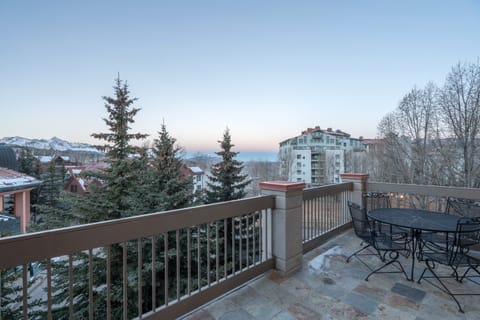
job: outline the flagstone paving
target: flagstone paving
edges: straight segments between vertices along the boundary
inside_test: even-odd
[[[352,259],[350,263],[346,263],[346,257],[360,247],[360,242],[351,230],[332,239],[320,247],[305,254],[303,268],[285,277],[272,270],[232,292],[184,317],[189,320],[206,319],[219,319],[232,320],[239,319],[284,320],[297,319],[301,320],[314,319],[386,319],[411,320],[444,319],[480,319],[480,296],[467,296],[458,298],[465,310],[464,314],[460,313],[454,301],[448,296],[424,281],[420,284],[406,280],[402,274],[373,274],[368,281],[363,280],[370,271],[356,259]],[[417,279],[424,268],[424,263],[416,262],[415,274]],[[410,270],[411,259],[402,258],[402,264]],[[470,285],[465,283],[458,286]],[[477,293],[480,286],[476,286]]]

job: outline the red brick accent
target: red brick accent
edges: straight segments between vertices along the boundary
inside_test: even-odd
[[[305,183],[301,182],[299,183],[295,182],[279,181],[271,181],[267,182],[260,182],[259,184],[260,188],[265,189],[279,191],[287,192],[288,191],[299,190],[303,190],[305,187]]]

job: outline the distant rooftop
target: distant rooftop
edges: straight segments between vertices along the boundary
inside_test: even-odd
[[[14,191],[24,189],[33,188],[41,184],[41,181],[35,178],[19,172],[6,168],[0,167],[0,192]]]
[[[4,146],[0,145],[0,167],[16,170],[17,168],[17,163],[16,156],[14,151],[11,147],[7,146]]]
[[[340,130],[341,129],[333,130],[332,128],[322,129],[321,130],[320,126],[317,126],[313,128],[308,128],[300,133],[303,135],[315,132],[320,132],[335,135],[339,135],[347,137],[350,137],[351,135]]]
[[[199,174],[203,173],[203,170],[199,167],[193,166],[195,167],[189,167],[190,170],[195,174]]]

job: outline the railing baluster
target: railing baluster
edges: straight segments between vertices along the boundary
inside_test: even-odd
[[[232,275],[235,275],[235,269],[236,271],[235,264],[236,264],[235,257],[236,254],[235,249],[235,242],[236,244],[235,237],[235,218],[231,217],[233,218],[230,218],[231,222],[232,244]]]
[[[187,295],[190,296],[191,294],[191,262],[192,264],[191,257],[191,227],[187,228]]]
[[[252,231],[253,231],[252,235],[253,239],[253,263],[254,267],[257,263],[256,252],[256,232],[257,223],[256,225],[257,215],[259,213],[255,212],[253,214],[253,226]]]
[[[69,262],[68,260],[69,278],[69,315],[70,319],[74,319],[73,300],[73,258],[71,254],[68,256]]]
[[[224,278],[227,279],[228,272],[227,271],[227,264],[228,260],[227,251],[228,246],[227,239],[228,241],[227,230],[227,219],[223,219],[224,225],[223,237],[224,251]]]
[[[179,234],[180,232],[177,228],[176,233],[176,289],[177,287],[176,293],[177,301],[180,300],[180,238]]]
[[[216,281],[218,284],[219,280],[219,262],[220,264],[219,257],[219,234],[218,221],[216,221],[215,224],[215,237],[216,251],[215,255],[216,267]]]
[[[243,226],[242,228],[243,220],[243,215],[238,219],[240,219],[239,224],[239,272],[243,271],[243,259],[242,255],[243,249]]]
[[[143,300],[142,293],[142,264],[143,260],[142,249],[142,238],[138,238],[137,241],[137,252],[138,250],[137,259],[137,279],[138,283],[137,286],[138,294],[137,298],[138,308],[138,315],[139,319],[142,319],[143,310],[142,309]]]
[[[168,248],[168,241],[169,235],[167,231],[165,234],[164,232],[164,290],[165,302],[165,306],[168,306],[169,302],[169,283],[168,278],[169,268],[168,263],[169,265]]]
[[[108,246],[106,247],[107,263],[107,290],[106,302],[107,304],[107,320],[111,320],[111,315],[112,311],[111,306],[111,248],[112,247]]]
[[[207,286],[210,287],[210,280],[211,282],[210,275],[210,254],[210,223],[207,223],[206,228],[207,226]]]
[[[24,263],[22,270],[22,289],[23,295],[22,299],[23,309],[23,319],[28,320],[28,265]]]
[[[318,198],[314,198],[313,200],[312,198],[312,206],[315,213],[316,229],[316,236],[320,235],[322,234],[321,215],[319,207],[319,200]]]
[[[127,319],[128,311],[128,300],[127,289],[128,285],[127,264],[127,242],[123,243],[122,253],[122,257],[123,283],[122,287],[123,289],[123,319]]]
[[[260,213],[260,226],[261,226],[259,235],[260,241],[259,247],[261,260],[262,262],[266,260],[266,241],[264,237],[266,237],[267,232],[266,231],[266,210],[261,210]]]
[[[88,282],[89,290],[89,319],[92,320],[93,318],[94,305],[93,296],[93,253],[92,249],[88,249],[89,263],[88,271],[89,275],[89,284]]]
[[[249,240],[250,234],[249,229],[250,225],[249,222],[250,218],[250,214],[248,214],[245,216],[246,220],[246,252],[245,256],[246,262],[246,268],[249,268]]]
[[[272,239],[272,229],[270,228],[271,224],[271,214],[270,216],[271,211],[267,210],[265,210],[265,237],[264,235],[265,243],[265,260],[270,258],[271,256],[270,244]]]
[[[152,311],[156,311],[156,286],[157,288],[156,281],[156,236],[152,234],[152,248],[151,252],[152,258],[152,279],[151,283],[152,289]]]
[[[46,265],[47,271],[47,318],[50,320],[52,319],[52,270],[51,260],[49,257],[47,260],[47,267]]]
[[[201,289],[201,276],[202,278],[201,269],[201,240],[200,242],[201,236],[201,225],[198,225],[197,228],[198,232],[197,233],[197,282],[198,290],[200,293]]]

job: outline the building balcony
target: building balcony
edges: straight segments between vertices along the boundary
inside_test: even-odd
[[[480,317],[478,298],[466,296],[463,301],[466,313],[462,316],[446,295],[429,285],[407,281],[399,275],[377,274],[367,282],[362,279],[369,272],[358,262],[345,263],[345,258],[359,246],[360,242],[353,234],[346,201],[361,202],[363,191],[389,192],[394,207],[415,206],[443,212],[446,198],[450,196],[480,199],[480,190],[368,182],[367,175],[345,174],[343,183],[307,189],[300,183],[273,182],[260,184],[263,196],[235,201],[189,208],[36,233],[0,238],[1,309],[16,312],[14,319],[57,319],[59,311],[73,319],[171,319],[178,318],[201,319],[370,319],[374,318],[385,319],[457,318],[474,319]]]

